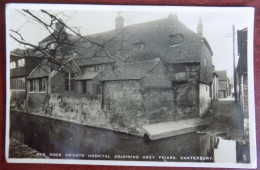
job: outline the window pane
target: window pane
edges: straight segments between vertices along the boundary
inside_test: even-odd
[[[33,80],[30,80],[30,91],[33,91]]]
[[[68,78],[65,78],[65,90],[68,91],[69,89],[69,82]]]
[[[39,82],[39,91],[42,91],[42,79],[40,77]]]
[[[74,80],[70,80],[71,84],[70,82],[71,87],[70,90],[73,91],[74,89]]]
[[[25,64],[25,60],[24,59],[20,59],[19,61],[18,59],[18,67],[23,67]]]

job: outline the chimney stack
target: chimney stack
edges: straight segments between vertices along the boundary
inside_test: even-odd
[[[199,36],[203,36],[203,27],[202,23],[201,18],[199,18],[199,22],[197,26],[197,33]]]
[[[115,20],[115,30],[120,30],[124,28],[124,19],[121,15],[121,12],[118,12],[118,15]]]
[[[178,16],[176,12],[173,14],[172,15],[172,11],[168,16],[168,18],[175,19],[173,20],[178,20]]]

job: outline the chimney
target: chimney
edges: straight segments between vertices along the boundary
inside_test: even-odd
[[[175,19],[173,20],[178,20],[178,16],[176,12],[173,14],[172,15],[172,11],[168,16],[168,18]]]
[[[61,21],[57,21],[55,24],[55,31],[57,32],[61,32],[59,31],[64,32],[65,32],[65,26],[62,20],[60,18],[59,20]]]
[[[118,12],[118,15],[115,20],[115,30],[119,30],[124,28],[124,19],[121,15],[121,12]]]
[[[203,36],[203,27],[202,23],[201,18],[199,18],[199,22],[197,26],[197,35],[202,36]]]

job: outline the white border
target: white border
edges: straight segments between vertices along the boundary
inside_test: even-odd
[[[257,168],[256,138],[255,119],[255,108],[254,85],[254,74],[253,45],[254,19],[254,8],[250,7],[240,8],[242,7],[186,7],[178,6],[180,7],[166,6],[149,6],[105,5],[93,5],[51,4],[31,4],[16,3],[12,4],[6,4],[6,73],[6,87],[7,91],[6,96],[6,132],[5,141],[6,145],[5,152],[5,158],[8,163],[39,163],[62,164],[71,164],[94,165],[117,165],[140,166],[145,166],[182,167],[209,167],[242,168]],[[9,34],[9,10],[18,9],[22,9],[24,8],[37,10],[35,9],[62,10],[90,10],[97,11],[95,10],[110,11],[124,11],[122,10],[131,11],[171,11],[173,10],[177,12],[180,11],[184,12],[192,10],[192,11],[196,12],[196,11],[211,12],[213,11],[217,13],[225,12],[229,10],[239,9],[241,12],[246,13],[252,18],[249,22],[248,33],[248,73],[249,107],[250,141],[250,161],[255,160],[251,164],[231,163],[209,163],[177,162],[165,162],[131,161],[122,161],[90,160],[48,159],[24,159],[8,158],[9,144],[9,132],[10,124],[9,120],[10,108],[10,78],[9,80],[10,74],[9,64],[10,62],[9,55],[10,57],[9,44],[10,39]]]

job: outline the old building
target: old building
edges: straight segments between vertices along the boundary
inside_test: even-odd
[[[10,79],[11,99],[11,108],[23,110],[24,108],[24,102],[26,98],[26,78],[33,69],[34,69],[38,62],[38,59],[34,57],[34,53],[32,50],[16,49],[10,52]]]
[[[228,98],[226,97],[230,96],[230,88],[229,79],[228,79],[226,71],[216,71],[216,74],[219,76],[218,81],[218,97],[221,98]]]
[[[127,127],[137,126],[140,128],[142,124],[179,119],[185,119],[203,116],[208,110],[211,104],[213,90],[212,51],[208,42],[203,36],[203,26],[201,20],[199,20],[197,33],[192,31],[179,21],[177,15],[170,14],[168,17],[161,19],[133,25],[124,26],[124,17],[118,16],[115,21],[115,29],[109,31],[87,36],[88,42],[76,36],[68,34],[58,25],[57,29],[61,33],[65,46],[59,46],[55,40],[57,38],[55,32],[42,40],[38,45],[43,48],[49,47],[50,56],[52,60],[44,60],[29,74],[27,86],[28,92],[27,102],[29,106],[39,106],[46,107],[48,101],[52,94],[56,94],[77,97],[87,96],[99,102],[104,112],[112,123],[122,124]],[[73,48],[67,45],[72,43],[79,42]],[[58,102],[59,96],[54,100]],[[66,100],[70,101],[69,96]]]
[[[245,117],[248,117],[248,78],[247,59],[247,28],[240,30],[237,31],[238,37],[237,35],[238,43],[238,52],[239,58],[236,70],[237,86],[237,100],[241,106],[245,115]]]
[[[102,85],[102,106],[104,110],[117,113],[121,116],[125,117],[124,122],[128,123],[135,120],[137,122],[133,123],[139,125],[143,123],[142,121],[151,122],[166,121],[172,119],[174,103],[173,102],[174,94],[172,89],[172,85],[170,77],[165,68],[159,59],[153,59],[155,60],[140,62],[128,63],[121,66],[113,72],[107,76],[106,76],[101,79]]]
[[[123,60],[128,63],[152,60],[156,58],[159,58],[170,76],[172,84],[172,88],[175,94],[174,100],[174,104],[176,107],[175,112],[187,118],[201,116],[206,113],[211,103],[211,88],[213,71],[212,73],[212,51],[207,41],[203,36],[203,26],[201,20],[198,25],[198,31],[196,34],[179,21],[177,16],[171,14],[166,18],[157,20],[138,24],[131,25],[124,27],[124,24],[117,23],[125,20],[116,18],[116,25],[121,25],[116,27],[117,29],[93,35],[100,42],[108,42],[107,45],[112,48],[115,49]],[[115,35],[119,35],[116,38],[110,41]]]

